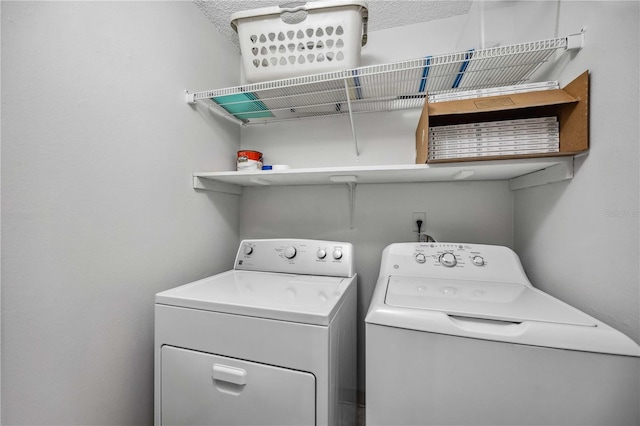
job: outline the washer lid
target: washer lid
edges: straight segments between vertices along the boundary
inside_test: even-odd
[[[535,288],[515,283],[501,283],[474,281],[433,279],[421,277],[390,276],[384,304],[397,307],[439,311],[454,316],[519,323],[529,321],[594,327],[598,324],[593,318],[571,306]]]
[[[284,274],[233,270],[156,294],[156,303],[174,306],[294,322],[321,325],[329,325],[355,277],[350,278]]]

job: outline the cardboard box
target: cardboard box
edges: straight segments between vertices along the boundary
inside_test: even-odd
[[[538,91],[490,97],[429,103],[426,99],[416,131],[416,164],[470,161],[484,161],[488,160],[541,157],[553,157],[578,154],[589,149],[589,73],[586,71],[562,89]],[[473,157],[467,158],[435,160],[428,160],[429,127],[434,126],[538,117],[557,116],[560,128],[560,152],[556,153],[520,155],[512,156]]]

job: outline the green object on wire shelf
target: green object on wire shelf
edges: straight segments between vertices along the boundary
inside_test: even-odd
[[[253,93],[240,93],[236,94],[226,95],[214,97],[212,99],[228,112],[237,118],[244,121],[257,118],[273,117],[273,115],[263,102]]]

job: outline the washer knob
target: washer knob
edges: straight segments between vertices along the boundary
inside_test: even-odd
[[[342,258],[343,254],[342,250],[340,248],[336,248],[335,250],[334,248],[332,255],[334,259],[338,260]]]
[[[440,256],[439,260],[442,265],[446,267],[453,267],[458,263],[454,254],[448,252]]]
[[[418,253],[415,257],[416,262],[422,264],[426,262],[426,256],[422,253]]]
[[[317,257],[320,259],[324,259],[326,256],[326,250],[322,249],[318,249],[317,253]]]
[[[245,255],[249,255],[253,253],[253,247],[247,245],[247,246],[244,247],[244,253]]]
[[[295,257],[297,253],[296,247],[290,246],[284,249],[284,255],[287,259],[291,259]]]
[[[485,264],[484,260],[482,256],[474,256],[472,259],[472,263],[477,266],[482,266]]]

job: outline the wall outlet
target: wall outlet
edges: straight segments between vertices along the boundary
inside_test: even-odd
[[[426,212],[413,212],[412,217],[412,228],[413,232],[418,232],[418,228],[417,223],[418,220],[422,220],[422,226],[420,230],[421,231],[425,231],[426,229]]]

